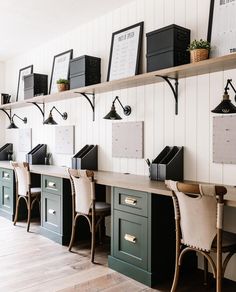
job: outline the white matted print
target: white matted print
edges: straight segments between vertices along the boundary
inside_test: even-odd
[[[60,154],[73,154],[74,152],[74,126],[56,126],[55,129],[55,153]]]
[[[19,152],[29,152],[32,148],[32,129],[30,128],[26,128],[24,129],[19,129],[18,132],[19,150]]]
[[[213,120],[213,162],[215,163],[236,164],[236,150],[235,152],[236,146],[236,116],[232,115],[228,115],[230,116],[222,116],[214,117]]]
[[[142,122],[129,122],[113,123],[112,126],[112,157],[129,158],[143,158],[144,151],[143,146],[144,142],[144,129],[143,131],[144,122],[140,121]]]

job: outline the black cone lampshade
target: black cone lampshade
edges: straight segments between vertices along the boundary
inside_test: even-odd
[[[18,128],[14,122],[15,121],[11,121],[10,125],[6,128],[9,129],[18,129]]]
[[[49,116],[44,122],[43,124],[46,125],[57,125],[57,123],[54,119],[52,113],[53,110],[56,110],[61,116],[64,120],[66,120],[68,116],[66,112],[62,113],[58,111],[56,107],[54,106],[50,111]]]
[[[223,99],[219,105],[214,109],[212,111],[213,113],[222,114],[232,114],[236,113],[236,108],[232,103],[229,97],[228,90],[230,85],[236,95],[236,91],[232,83],[232,79],[228,79],[227,82],[226,87],[225,85]]]
[[[113,104],[110,111],[104,118],[104,119],[113,120],[120,120],[122,119],[118,113],[117,113],[114,105]]]
[[[111,109],[109,113],[104,117],[104,119],[111,120],[120,120],[122,119],[120,115],[116,112],[115,104],[116,100],[118,101],[121,106],[123,110],[124,115],[128,116],[129,114],[130,116],[131,111],[131,107],[128,105],[124,107],[120,101],[118,96],[117,95],[112,103]]]
[[[25,116],[23,119],[18,116],[19,115],[14,114],[10,120],[10,124],[7,129],[18,129],[18,128],[14,122],[14,117],[16,117],[22,121],[26,124],[27,123],[27,119]]]
[[[213,110],[212,111],[213,113],[224,114],[229,114],[236,113],[236,107],[234,106],[229,98],[229,95],[228,94],[224,94],[223,97],[223,99],[219,105]]]

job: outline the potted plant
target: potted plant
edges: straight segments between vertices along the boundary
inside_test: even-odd
[[[190,51],[191,63],[193,63],[208,59],[209,55],[209,50],[210,52],[211,47],[209,42],[202,39],[198,40],[194,39],[190,44],[188,48],[188,51]]]
[[[66,79],[59,79],[58,81],[57,79],[57,83],[58,91],[60,92],[65,91],[69,89],[69,81]]]

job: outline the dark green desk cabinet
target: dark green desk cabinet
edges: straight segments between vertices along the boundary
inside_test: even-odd
[[[15,190],[14,175],[13,170],[2,168],[0,168],[0,216],[2,216],[8,219],[13,221],[14,217],[15,203],[14,188]]]
[[[111,254],[109,257],[109,267],[119,272],[135,279],[149,286],[152,286],[173,275],[175,246],[174,218],[172,202],[170,197],[147,193],[138,191],[119,188],[114,187],[112,194],[112,223]]]
[[[41,196],[41,224],[40,233],[45,236],[61,244],[68,244],[70,238],[71,232],[72,212],[70,184],[68,180],[61,178],[50,176],[42,175],[41,182],[42,193]]]

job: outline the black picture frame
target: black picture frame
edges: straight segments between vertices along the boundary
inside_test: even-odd
[[[69,49],[71,50],[68,50],[59,54],[55,55],[53,59],[52,71],[51,74],[49,90],[49,94],[53,93],[56,91],[52,92],[52,86],[54,86],[57,84],[54,82],[58,81],[55,79],[65,79],[69,80],[69,73],[70,61],[73,57],[73,49]],[[62,72],[61,74],[62,76],[55,78],[56,75],[54,75],[59,73],[54,71],[56,70],[55,67],[56,61],[60,59],[63,56],[68,56],[69,58],[66,63],[66,60],[64,66],[66,67],[61,69],[65,72]]]
[[[114,41],[116,36],[125,32],[136,28],[139,27],[137,48],[135,64],[134,72],[130,75],[128,76],[133,76],[139,74],[139,70],[141,51],[142,45],[143,33],[144,21],[140,22],[125,28],[112,33],[111,45],[110,52],[109,60],[107,77],[107,81],[109,81],[126,77],[129,77],[127,76],[111,79],[112,65],[113,57],[115,48],[114,45]]]
[[[229,2],[226,0],[211,0],[210,4],[209,19],[208,26],[207,39],[211,44],[211,57],[217,57],[230,54],[231,53],[235,53],[236,51],[236,40],[233,46],[229,43],[231,39],[236,39],[236,38],[231,35],[229,35],[233,32],[231,31],[236,30],[236,27],[232,28],[230,26],[228,31],[224,31],[224,33],[221,32],[222,36],[222,38],[218,40],[218,43],[214,38],[214,25],[215,27],[217,32],[220,34],[219,28],[224,28],[221,26],[216,22],[220,22],[223,16],[223,19],[227,18],[227,13],[232,13],[232,8],[231,5],[234,5],[234,9],[233,11],[235,11],[236,7],[236,1],[233,1]],[[219,14],[216,13],[216,9],[218,9],[217,13]],[[215,15],[218,15],[217,19]],[[216,25],[218,24],[218,28]],[[232,16],[235,17],[235,15]]]
[[[18,82],[17,89],[16,101],[19,101],[21,98],[20,93],[21,95],[21,90],[19,89],[21,89],[23,85],[24,79],[23,77],[25,76],[33,73],[33,65],[29,65],[29,66],[22,68],[19,70]]]

